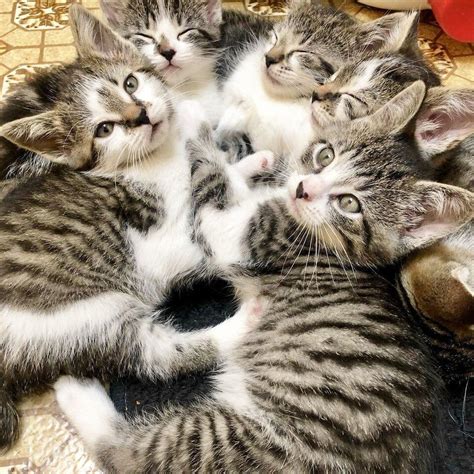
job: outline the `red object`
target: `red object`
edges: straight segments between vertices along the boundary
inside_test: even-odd
[[[435,17],[439,24],[446,34],[459,41],[464,42],[474,42],[474,0],[429,0]]]

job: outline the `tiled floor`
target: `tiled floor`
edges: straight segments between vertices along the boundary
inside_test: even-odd
[[[67,9],[72,0],[0,0],[0,90],[5,93],[29,74],[48,65],[67,61],[74,57],[71,32],[68,26]],[[51,392],[24,402],[21,407],[23,432],[20,442],[11,450],[0,458],[0,474],[13,473],[88,473],[99,472],[87,455],[83,445],[59,412]],[[474,87],[474,49],[472,44],[462,44],[448,38],[437,25],[430,12],[423,12],[420,27],[420,45],[442,76],[445,84],[454,87]],[[361,6],[352,0],[334,0],[336,5],[363,20],[376,19],[385,12]],[[252,9],[258,8],[261,13],[268,13],[276,1],[267,1],[263,8],[254,2],[249,4]],[[83,0],[79,2],[99,15],[98,0]],[[226,3],[229,7],[243,9],[242,2]],[[278,0],[279,6],[273,10],[281,12],[282,1]]]

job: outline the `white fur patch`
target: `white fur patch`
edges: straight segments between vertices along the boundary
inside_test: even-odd
[[[134,297],[121,293],[107,293],[71,304],[52,313],[40,314],[36,311],[19,310],[6,306],[0,307],[0,333],[5,344],[7,355],[7,360],[12,363],[17,363],[26,357],[30,358],[29,363],[41,362],[48,358],[57,359],[88,345],[91,338],[97,338],[102,332],[106,338],[106,329],[111,335],[114,331],[113,324],[129,310],[152,314],[152,308],[140,302]]]
[[[61,409],[69,421],[78,432],[81,437],[85,442],[93,447],[103,439],[115,439],[114,428],[114,424],[122,419],[102,385],[96,379],[81,381],[72,377],[62,376],[55,384],[56,398]]]
[[[313,136],[310,101],[306,98],[287,100],[283,98],[270,96],[264,87],[262,74],[264,50],[263,46],[251,53],[242,61],[224,86],[225,110],[229,110],[233,113],[225,113],[218,127],[218,133],[229,130],[245,131],[248,135],[255,151],[269,150],[278,155],[289,156],[289,160],[299,158]]]

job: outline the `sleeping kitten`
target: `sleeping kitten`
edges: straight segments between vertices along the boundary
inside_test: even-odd
[[[347,64],[341,68],[323,85],[316,87],[312,95],[312,117],[316,126],[324,127],[328,122],[350,120],[368,115],[374,112],[410,84],[420,79],[429,87],[437,86],[441,83],[435,73],[425,64],[419,61],[415,62],[397,51],[392,53],[380,53],[365,60]]]
[[[247,330],[250,321],[245,306],[236,316],[209,330],[180,333],[165,322],[155,323],[159,316],[157,306],[171,288],[202,266],[205,254],[191,237],[190,168],[186,155],[185,140],[176,123],[189,124],[191,108],[187,108],[179,120],[166,86],[135,48],[78,5],[73,5],[70,10],[73,31],[80,59],[62,70],[63,85],[52,110],[16,120],[3,126],[0,133],[22,148],[45,156],[58,167],[53,172],[3,183],[0,204],[0,448],[11,446],[18,434],[18,414],[14,404],[19,398],[52,382],[60,375],[167,377],[182,371],[207,368]]]
[[[299,160],[290,164],[292,172],[284,195],[256,205],[253,196],[232,206],[225,175],[216,172],[222,166],[200,145],[192,152],[194,197],[198,197],[198,226],[209,244],[216,265],[231,263],[230,249],[247,276],[247,284],[260,294],[253,309],[261,321],[240,347],[231,352],[214,380],[213,395],[189,405],[172,407],[131,424],[117,413],[100,384],[64,378],[55,385],[59,404],[104,468],[112,472],[181,472],[192,470],[207,472],[432,472],[437,462],[439,429],[438,415],[441,384],[427,350],[401,310],[395,289],[383,276],[383,269],[412,251],[452,232],[473,217],[474,195],[466,190],[425,180],[427,167],[412,139],[412,120],[423,100],[425,88],[421,82],[416,82],[371,116],[321,129],[313,142]],[[232,249],[230,237],[238,248]]]
[[[221,113],[221,98],[218,88],[215,69],[222,18],[221,4],[219,0],[184,0],[177,2],[166,0],[101,0],[100,4],[110,26],[125,38],[129,40],[148,58],[151,63],[162,76],[166,84],[174,91],[177,98],[196,100],[204,108],[211,123],[216,124]]]
[[[225,61],[223,84],[224,112],[216,132],[219,143],[225,143],[229,135],[233,137],[237,131],[248,136],[255,150],[269,150],[290,160],[299,157],[311,139],[313,131],[308,106],[309,98],[316,84],[321,84],[325,81],[350,58],[354,60],[371,50],[379,50],[399,37],[406,35],[414,19],[414,15],[400,14],[389,15],[373,22],[361,24],[345,13],[316,4],[303,4],[294,6],[285,20],[277,24],[267,35],[265,28],[260,28],[253,41],[230,49],[231,61]]]

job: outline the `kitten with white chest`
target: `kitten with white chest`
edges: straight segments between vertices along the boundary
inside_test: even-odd
[[[165,321],[159,321],[160,311],[156,309],[171,289],[190,277],[190,273],[202,270],[206,254],[192,237],[191,174],[185,144],[187,137],[178,124],[193,130],[190,110],[176,108],[167,87],[139,52],[80,6],[74,5],[69,9],[79,57],[74,63],[56,69],[48,80],[63,79],[52,107],[42,113],[17,119],[0,127],[0,134],[22,149],[53,165],[49,172],[23,176],[2,186],[0,205],[0,450],[9,447],[18,436],[19,419],[15,404],[24,396],[53,382],[62,374],[105,377],[131,375],[145,378],[170,377],[178,372],[209,367],[249,328],[248,307],[222,324],[208,330],[180,333]],[[15,97],[35,98],[35,85],[46,78],[40,76],[17,90]]]
[[[429,170],[414,142],[412,120],[418,114],[426,89],[420,80],[404,90],[372,116],[339,123],[320,131],[302,156],[290,165],[291,175],[282,194],[255,205],[253,196],[235,200],[219,152],[212,154],[203,146],[191,147],[193,194],[197,200],[197,224],[208,240],[215,262],[235,276],[237,267],[243,270],[248,285],[261,295],[252,309],[258,320],[255,329],[230,353],[213,379],[211,394],[190,404],[171,406],[131,423],[114,409],[103,388],[95,382],[63,378],[55,385],[59,404],[104,469],[113,472],[304,472],[433,472],[438,464],[441,434],[439,415],[442,384],[429,351],[411,325],[393,286],[383,275],[383,271],[411,252],[455,231],[473,217],[474,195],[467,190],[429,181]],[[228,228],[241,236],[235,239],[234,262],[229,254]],[[209,234],[206,220],[217,222]],[[86,406],[94,421],[84,416]]]
[[[322,84],[349,59],[361,58],[369,51],[380,48],[380,37],[396,36],[404,30],[403,25],[409,21],[406,14],[393,14],[365,24],[361,24],[345,13],[316,4],[303,4],[294,5],[287,17],[268,31],[264,27],[253,40],[237,49],[241,54],[232,51],[233,68],[228,62],[224,71],[223,90],[225,101],[225,111],[217,129],[217,138],[221,143],[237,131],[248,135],[255,150],[268,149],[291,160],[299,157],[311,139],[313,132],[308,105],[309,98],[317,84]]]

